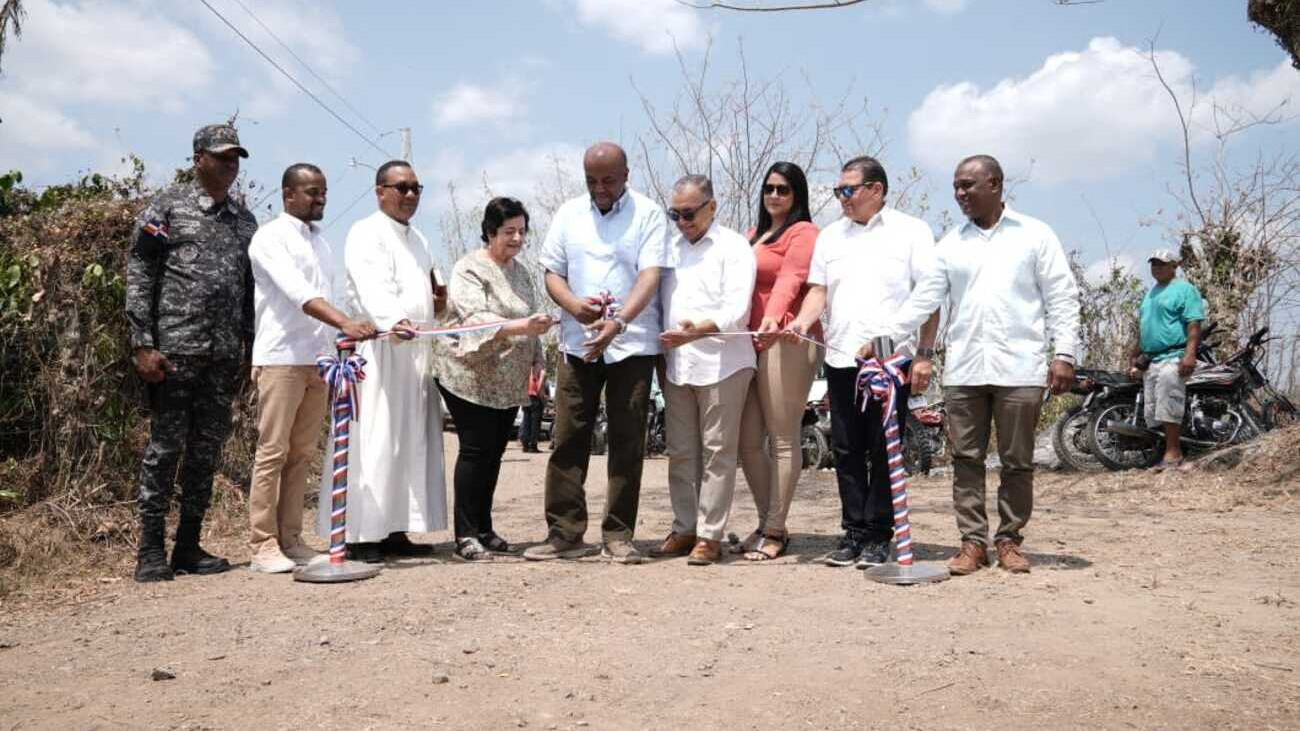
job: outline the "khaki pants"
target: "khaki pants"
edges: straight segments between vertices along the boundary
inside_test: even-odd
[[[759,518],[758,529],[773,537],[787,535],[787,518],[795,490],[802,471],[801,424],[807,402],[809,389],[821,360],[821,349],[810,342],[791,343],[779,341],[758,354],[757,369],[748,389],[740,426],[739,451],[741,466],[755,502]]]
[[[1022,540],[1021,531],[1030,519],[1033,502],[1033,460],[1035,429],[1042,403],[1043,387],[958,386],[943,389],[953,452],[953,498],[957,524],[963,542],[970,541],[988,547],[988,522],[985,505],[985,465],[991,425],[996,425],[998,453],[1002,464],[998,492],[999,525],[994,541],[1012,540],[1018,543]]]
[[[720,542],[724,534],[733,499],[736,475],[739,428],[746,392],[754,373],[753,369],[745,368],[716,384],[705,386],[676,385],[665,381],[664,390],[669,466],[669,487],[674,516],[672,532]]]
[[[283,547],[300,542],[304,496],[309,467],[315,459],[323,422],[328,412],[328,388],[314,366],[265,366],[254,368],[252,374],[258,393],[258,440],[249,499],[251,533],[250,544],[255,552],[268,541],[276,540]]]

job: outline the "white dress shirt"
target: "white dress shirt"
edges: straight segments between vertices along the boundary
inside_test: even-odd
[[[950,300],[943,385],[1045,386],[1049,353],[1075,356],[1080,314],[1078,289],[1062,245],[1048,224],[1005,207],[1000,220],[987,232],[969,221],[945,235],[937,247],[936,268],[918,284],[905,305],[898,312],[892,329],[896,332],[911,331],[944,301]]]
[[[682,235],[677,236],[670,249],[670,268],[661,278],[660,293],[664,309],[664,330],[677,329],[679,321],[688,320],[696,324],[704,320],[712,320],[722,332],[746,329],[757,268],[754,255],[747,239],[715,221],[702,238],[693,244]],[[756,367],[755,350],[749,337],[707,337],[665,351],[666,373],[669,382],[678,385],[705,386],[719,383],[742,369]]]
[[[862,225],[845,216],[823,229],[817,237],[807,282],[813,285],[824,285],[827,290],[826,365],[838,368],[856,367],[855,354],[862,345],[879,336],[892,336],[891,321],[894,313],[907,299],[914,286],[934,265],[934,237],[928,223],[887,206]],[[895,350],[911,355],[914,351],[914,339],[910,333],[898,341]]]
[[[255,334],[252,364],[256,366],[314,365],[317,355],[333,351],[334,332],[331,327],[303,312],[303,305],[318,297],[334,304],[336,295],[335,280],[341,269],[337,256],[317,225],[306,222],[283,212],[279,217],[261,226],[253,237],[248,251],[254,279]]]
[[[607,214],[601,214],[588,196],[571,199],[559,208],[551,222],[539,258],[545,269],[565,278],[576,296],[586,298],[607,290],[622,303],[626,301],[639,272],[647,268],[667,266],[668,231],[666,217],[661,207],[648,198],[628,188]],[[656,293],[647,305],[612,342],[603,353],[604,362],[615,363],[629,356],[652,355],[662,352],[657,338],[661,330],[660,304]],[[561,317],[561,351],[581,357],[588,349],[581,344],[589,338],[587,328],[565,311]]]

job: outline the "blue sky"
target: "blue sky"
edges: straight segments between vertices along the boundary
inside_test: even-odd
[[[394,128],[412,128],[416,166],[429,187],[418,222],[436,241],[447,206],[444,184],[455,180],[473,203],[485,175],[492,190],[534,201],[546,194],[549,160],[558,159],[578,176],[576,156],[590,142],[609,137],[631,145],[649,126],[631,81],[659,106],[668,105],[683,84],[670,39],[675,39],[688,64],[697,64],[711,35],[716,78],[735,77],[738,39],[743,38],[752,79],[784,78],[798,108],[830,103],[847,91],[883,114],[884,164],[896,176],[915,165],[933,199],[929,219],[958,214],[948,192],[952,166],[964,154],[987,152],[1000,157],[1018,184],[1015,206],[1052,224],[1066,245],[1091,263],[1113,254],[1137,262],[1164,237],[1178,204],[1168,191],[1179,182],[1177,120],[1139,52],[1154,37],[1166,75],[1187,104],[1198,89],[1196,148],[1200,160],[1212,154],[1210,105],[1261,112],[1300,92],[1300,73],[1290,69],[1271,38],[1245,21],[1245,0],[1116,0],[1063,8],[1049,0],[875,0],[848,9],[776,14],[700,13],[666,0],[501,0],[383,3],[241,0],[364,117],[362,121],[296,62],[233,0],[208,1],[358,129],[392,152],[400,148]],[[8,47],[0,87],[0,168],[22,168],[31,184],[59,183],[88,170],[112,170],[125,152],[140,154],[157,179],[185,162],[194,128],[239,110],[249,179],[274,185],[285,165],[302,159],[322,165],[331,179],[330,234],[340,240],[349,223],[374,209],[366,191],[373,172],[348,160],[376,166],[384,156],[293,87],[197,0],[30,0],[25,35]],[[1300,124],[1288,121],[1235,137],[1229,160],[1241,163],[1296,147]]]

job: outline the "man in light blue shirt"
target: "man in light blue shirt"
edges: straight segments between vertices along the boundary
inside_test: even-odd
[[[632,543],[639,500],[650,384],[660,346],[661,312],[658,296],[660,269],[668,264],[668,230],[664,211],[655,202],[627,187],[628,169],[626,153],[616,144],[603,141],[586,150],[583,162],[588,195],[567,201],[555,214],[540,253],[548,293],[561,308],[561,358],[556,389],[553,451],[547,467],[545,495],[548,541],[525,552],[526,559],[578,558],[591,552],[583,542],[588,520],[584,485],[588,468],[592,433],[603,391],[608,421],[608,485],[602,529],[603,555],[618,563],[641,563],[642,557]]]
[[[1144,417],[1148,427],[1162,429],[1165,437],[1165,451],[1157,471],[1182,465],[1183,457],[1180,442],[1181,428],[1185,407],[1185,381],[1195,368],[1204,308],[1200,291],[1187,280],[1175,278],[1180,257],[1170,249],[1158,249],[1149,258],[1152,276],[1157,282],[1145,296],[1140,306],[1139,352],[1134,353],[1132,376],[1144,370]]]

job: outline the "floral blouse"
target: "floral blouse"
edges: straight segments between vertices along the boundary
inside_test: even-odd
[[[528,380],[532,369],[543,364],[543,352],[539,337],[533,336],[496,337],[495,329],[463,334],[456,338],[434,337],[435,373],[442,386],[463,399],[489,408],[504,409],[528,403]],[[449,285],[445,326],[456,326],[527,317],[540,311],[542,305],[533,276],[523,264],[513,260],[503,267],[490,258],[484,247],[464,255],[455,265]]]

